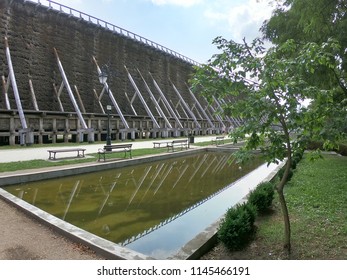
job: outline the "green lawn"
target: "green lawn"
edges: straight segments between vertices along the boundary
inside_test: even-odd
[[[7,172],[20,170],[31,169],[43,168],[57,166],[70,165],[74,164],[83,163],[94,162],[98,160],[98,154],[88,154],[88,157],[80,159],[73,159],[52,161],[44,160],[35,160],[14,162],[4,163],[0,163],[0,172]],[[167,148],[153,149],[147,148],[145,149],[140,149],[132,150],[132,156],[135,157],[162,153],[167,151]],[[121,152],[119,153],[106,154],[107,159],[123,158],[125,154]]]
[[[292,259],[347,259],[347,157],[332,155],[324,155],[323,159],[311,161],[306,157],[299,163],[290,182],[288,182],[285,188],[285,193],[290,215],[292,235]],[[265,243],[262,247],[267,247],[267,255],[263,258],[285,258],[282,254],[283,226],[281,210],[276,196],[274,203],[274,213],[266,217],[260,217],[258,229],[258,239]]]
[[[312,162],[305,160],[299,163],[298,169],[286,188],[286,196],[292,223],[293,246],[294,252],[304,259],[347,259],[347,157],[329,155],[325,155],[323,160],[319,160]]]
[[[285,194],[290,214],[292,237],[292,254],[288,257],[284,252],[283,248],[284,228],[282,215],[277,195],[275,197],[272,211],[265,215],[259,216],[256,221],[257,230],[254,241],[247,247],[240,251],[229,252],[221,243],[201,258],[204,259],[292,259],[301,260],[338,259],[347,260],[347,157],[332,155],[324,155],[322,160],[309,161],[307,156],[299,163],[290,182],[285,186]]]

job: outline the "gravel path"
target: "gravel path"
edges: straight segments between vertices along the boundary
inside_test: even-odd
[[[1,199],[0,200],[0,260],[36,260],[40,259],[49,260],[98,260],[103,259],[88,248],[80,244],[75,243],[66,239],[46,226],[41,224],[37,221],[22,212],[13,206]]]

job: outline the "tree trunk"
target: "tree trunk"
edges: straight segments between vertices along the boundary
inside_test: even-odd
[[[289,215],[287,206],[283,190],[289,174],[291,167],[291,159],[290,157],[287,161],[284,174],[277,186],[276,188],[279,196],[279,199],[283,216],[284,226],[284,249],[287,250],[288,254],[292,253],[291,252],[291,232]]]

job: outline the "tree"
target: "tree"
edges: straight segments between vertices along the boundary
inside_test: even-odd
[[[284,247],[290,254],[291,244],[290,239],[291,233],[289,216],[284,194],[284,186],[290,172],[293,154],[304,149],[307,141],[311,136],[318,134],[323,126],[326,112],[319,106],[306,107],[301,104],[306,99],[320,99],[319,104],[331,102],[335,89],[329,89],[312,84],[313,76],[318,69],[327,71],[340,67],[336,54],[340,51],[339,46],[333,40],[322,44],[310,43],[302,45],[290,40],[279,46],[273,47],[266,51],[262,39],[256,39],[249,44],[245,40],[241,44],[218,37],[214,41],[221,53],[214,55],[208,63],[196,68],[196,72],[191,80],[193,90],[201,93],[211,102],[214,98],[233,101],[227,102],[221,102],[225,115],[242,118],[244,123],[230,132],[230,136],[236,143],[241,139],[245,140],[244,146],[237,154],[238,159],[242,160],[248,157],[251,151],[259,148],[266,159],[268,163],[277,163],[286,159],[284,175],[276,187],[280,202],[283,215],[285,232]]]
[[[328,71],[316,71],[312,78],[316,84],[330,89],[335,88],[333,102],[328,104],[333,105],[325,110],[330,114],[326,116],[327,122],[322,134],[322,140],[328,140],[331,142],[335,142],[341,138],[341,134],[347,133],[347,53],[347,4],[346,0],[285,0],[282,5],[279,3],[271,18],[265,22],[261,28],[264,38],[271,41],[273,44],[280,45],[290,39],[292,39],[303,44],[310,42],[321,44],[330,39],[335,40],[341,47],[338,56],[341,61],[339,68],[331,69]]]

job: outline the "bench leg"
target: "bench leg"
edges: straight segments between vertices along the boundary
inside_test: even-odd
[[[102,160],[101,159],[101,156],[102,154],[105,162],[105,153],[99,153],[99,157],[98,161]]]

